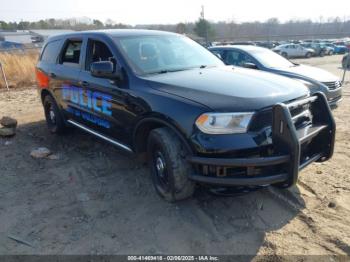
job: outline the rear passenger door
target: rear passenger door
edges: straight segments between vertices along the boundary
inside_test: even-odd
[[[76,38],[72,39],[66,39],[61,51],[56,65],[51,67],[49,74],[50,80],[50,84],[53,90],[54,95],[57,101],[63,110],[63,111],[67,118],[75,119],[78,117],[74,114],[75,108],[79,107],[79,75],[81,71],[82,63],[82,58],[83,38]]]
[[[288,55],[292,57],[297,57],[298,55],[298,50],[296,45],[292,44],[289,46],[289,53]]]

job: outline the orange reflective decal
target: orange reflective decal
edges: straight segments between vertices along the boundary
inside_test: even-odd
[[[43,72],[41,70],[37,69],[36,71],[36,75],[37,83],[39,87],[45,89],[43,88],[48,88],[49,86],[49,77]]]

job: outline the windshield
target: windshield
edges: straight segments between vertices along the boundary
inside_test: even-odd
[[[292,63],[291,62],[280,55],[274,52],[267,49],[265,50],[261,50],[253,52],[253,56],[264,66],[270,68],[281,68],[292,67],[296,65]]]
[[[225,65],[223,63],[223,62],[209,51],[200,45],[186,37],[174,35],[163,35],[161,36],[141,36],[118,38],[114,39],[117,44],[120,48],[126,59],[135,72],[139,74],[164,73],[174,71]]]

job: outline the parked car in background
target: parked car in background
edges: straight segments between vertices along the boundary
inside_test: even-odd
[[[336,107],[337,103],[341,100],[342,92],[342,83],[338,77],[322,69],[318,68],[294,63],[268,49],[254,46],[224,46],[220,47],[219,46],[208,49],[211,51],[223,60],[225,64],[255,69],[285,76],[299,81],[306,85],[310,90],[311,94],[319,91],[323,92],[327,97],[327,99],[331,107]]]
[[[318,43],[314,43],[314,42],[312,43],[302,43],[301,45],[306,48],[311,49],[315,50],[314,51],[313,55],[316,56],[321,56],[321,57],[325,55],[326,55],[327,51],[325,47]]]
[[[350,62],[349,53],[348,53],[344,55],[342,59],[342,68],[346,69],[345,68],[349,69],[350,67]]]
[[[335,51],[334,47],[330,46],[323,42],[324,43],[320,43],[321,49],[322,47],[325,51],[325,55],[332,55],[336,52]]]
[[[254,42],[250,41],[242,41],[240,42],[233,42],[229,44],[231,45],[256,45]]]
[[[23,44],[9,41],[0,41],[0,51],[18,50],[22,50],[24,49],[24,45]]]
[[[334,54],[343,54],[347,52],[348,50],[346,46],[342,45],[336,45],[332,43],[325,43],[326,46],[331,47],[334,49]]]
[[[350,41],[337,41],[332,43],[336,45],[345,46],[347,49],[347,53],[350,49]]]
[[[298,44],[286,44],[275,47],[272,50],[275,52],[281,55],[286,58],[293,57],[304,57],[308,58],[314,55],[315,51],[314,50],[310,48],[306,48]]]
[[[275,42],[267,41],[256,41],[255,44],[257,46],[264,47],[270,49],[274,48],[279,45]]]

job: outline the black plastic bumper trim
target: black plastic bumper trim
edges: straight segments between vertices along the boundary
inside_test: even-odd
[[[249,167],[253,166],[256,167],[276,165],[285,163],[289,161],[290,157],[288,155],[285,155],[281,156],[264,157],[254,158],[215,158],[201,157],[197,157],[193,156],[188,158],[188,161],[194,164],[211,165],[230,167]]]
[[[259,177],[236,178],[224,177],[208,177],[200,175],[190,175],[189,178],[194,181],[201,183],[213,185],[230,186],[257,186],[268,185],[283,182],[287,180],[288,178],[288,174],[276,174],[278,175]]]
[[[313,162],[317,161],[318,160],[322,157],[322,156],[321,152],[320,154],[317,154],[312,157],[306,161],[302,163],[299,167],[299,171],[300,171]]]

